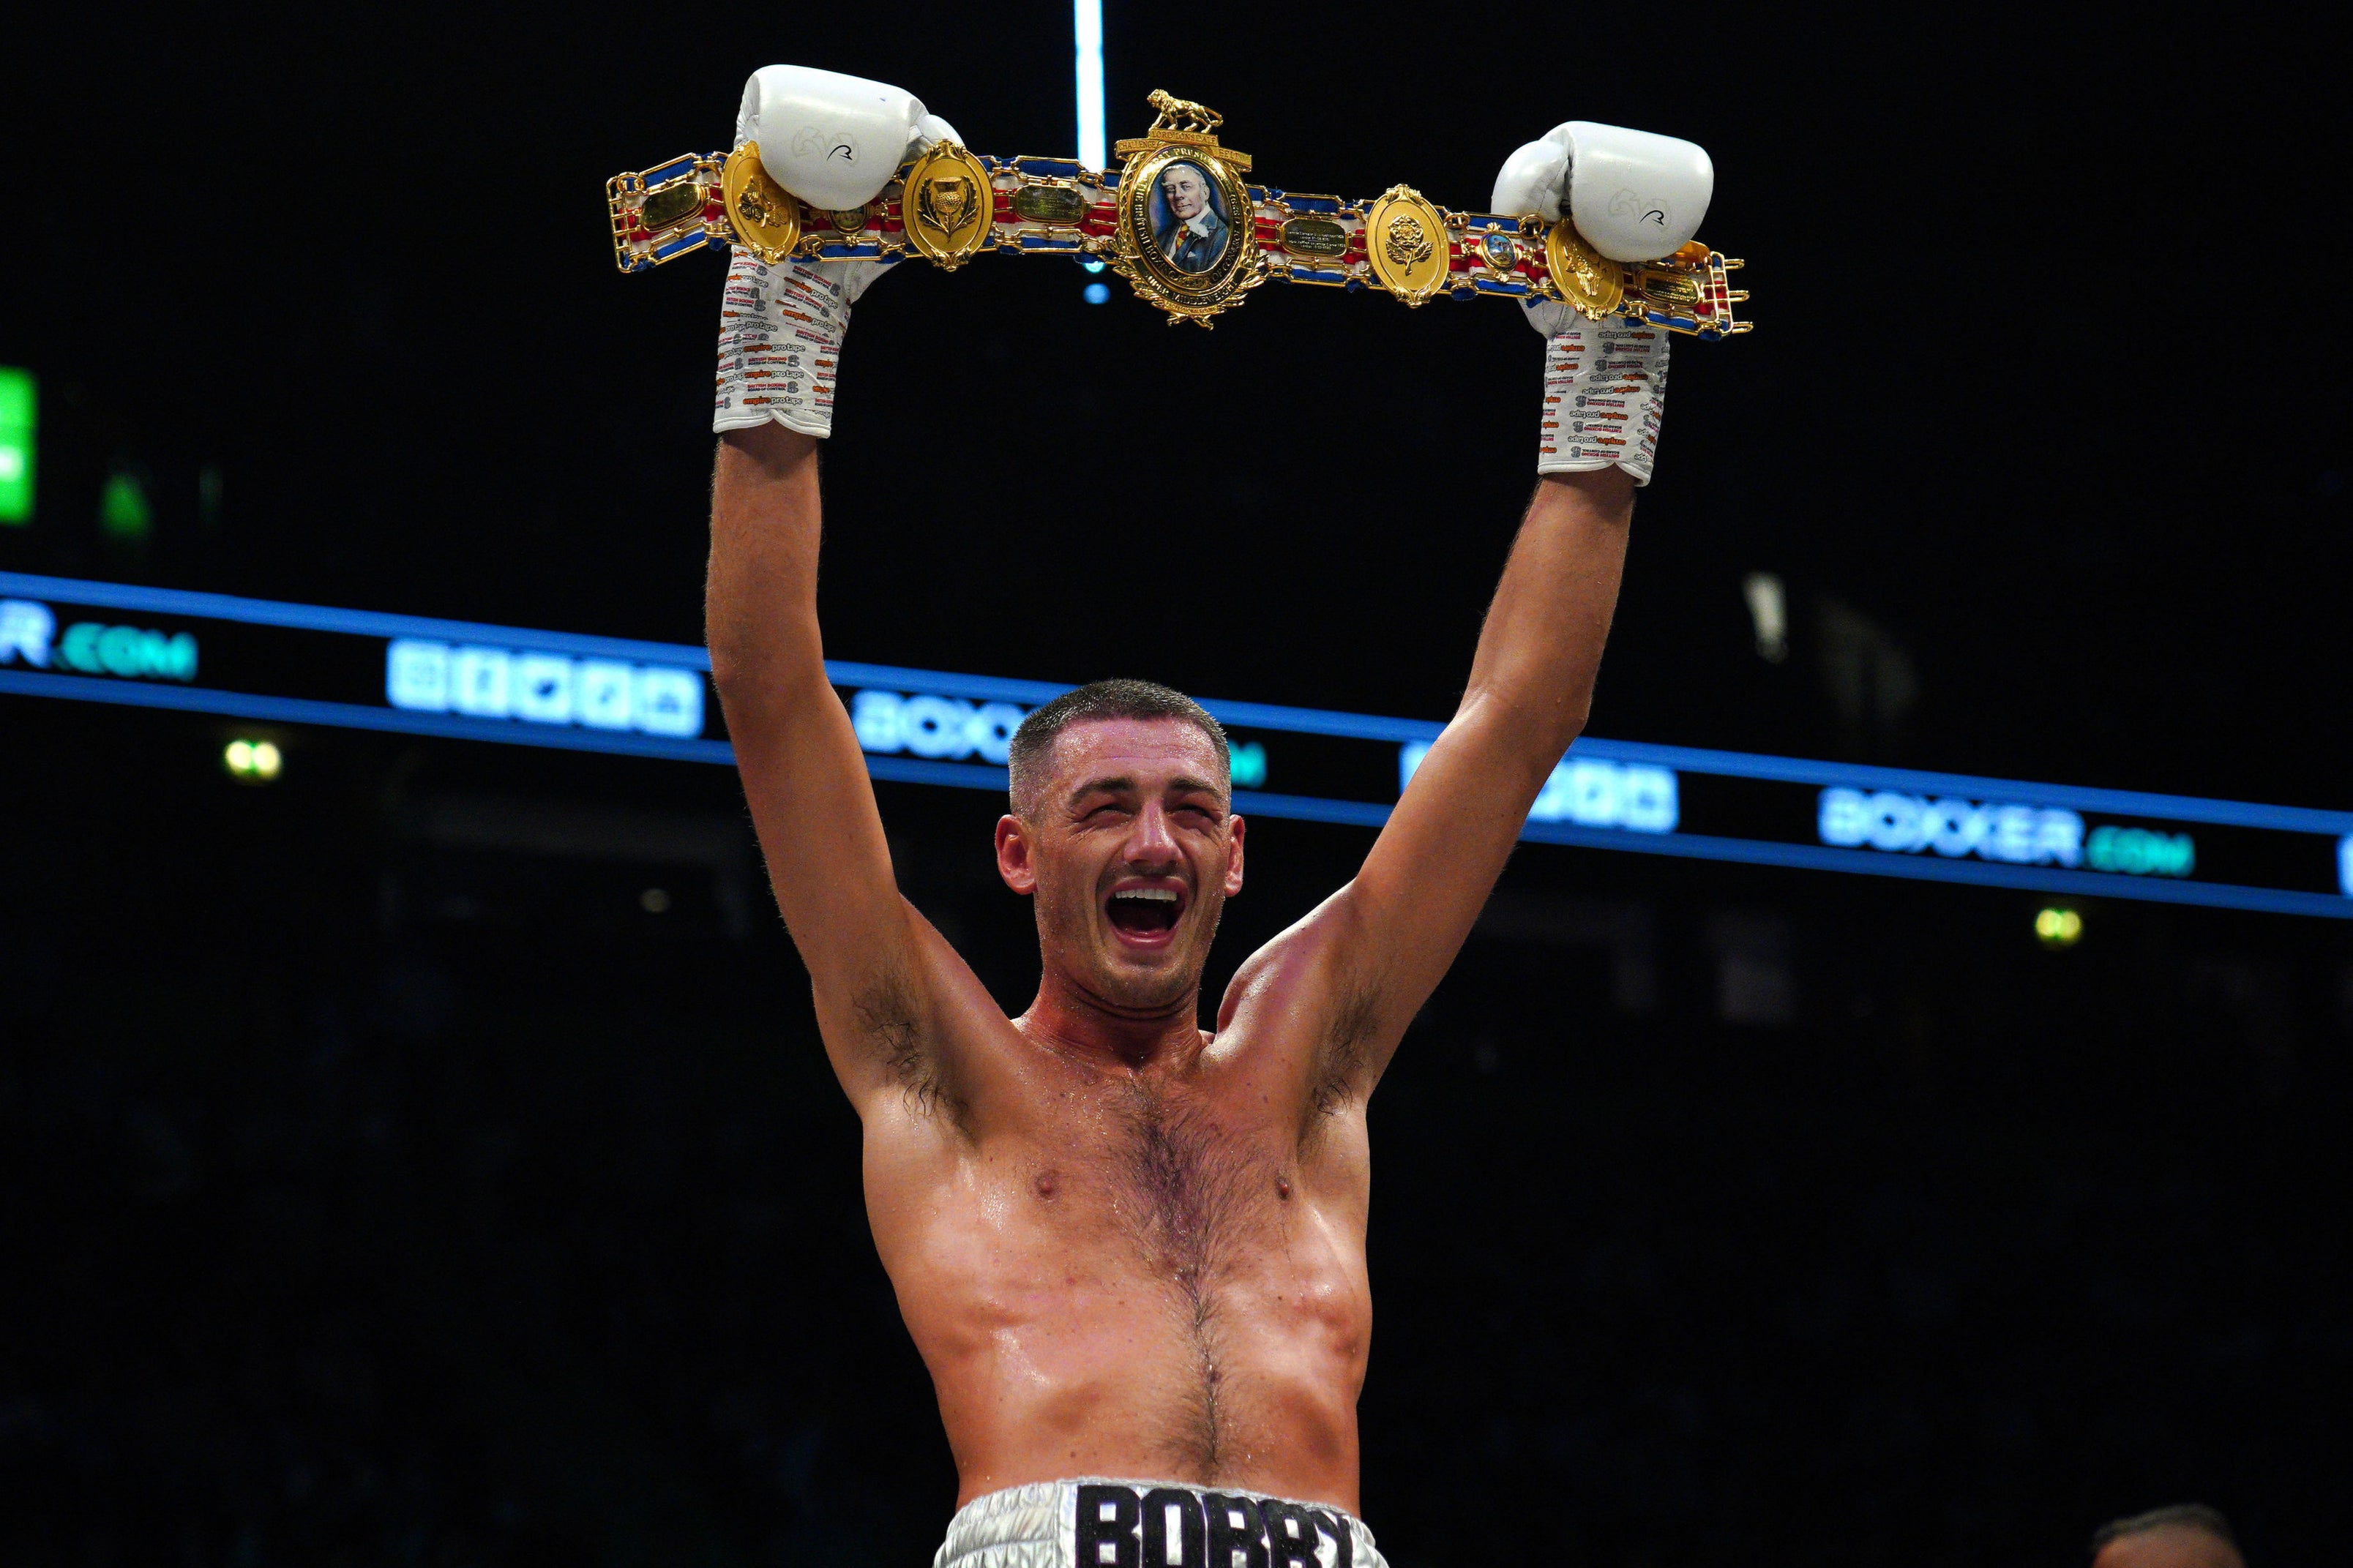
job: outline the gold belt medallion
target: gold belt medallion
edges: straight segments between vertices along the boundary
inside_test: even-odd
[[[728,157],[723,167],[722,187],[725,215],[732,220],[738,241],[767,265],[780,264],[794,249],[801,236],[800,211],[802,204],[781,188],[760,163],[757,142],[747,142]]]
[[[1625,292],[1624,267],[1600,256],[1566,219],[1553,226],[1546,237],[1546,253],[1550,278],[1561,297],[1588,319],[1599,321],[1618,310]]]
[[[1411,307],[1419,307],[1448,286],[1451,265],[1451,247],[1445,222],[1438,208],[1409,187],[1398,184],[1375,201],[1365,219],[1366,248],[1372,270],[1382,285]]]
[[[953,272],[983,248],[989,237],[994,213],[994,191],[988,169],[976,157],[955,142],[943,142],[913,162],[902,179],[902,201],[906,242],[918,253]]]

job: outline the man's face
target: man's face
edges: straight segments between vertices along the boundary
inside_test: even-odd
[[[1149,1013],[1181,1005],[1196,992],[1224,902],[1241,887],[1243,822],[1228,811],[1223,769],[1214,742],[1193,725],[1171,720],[1075,722],[1058,735],[1031,821],[1009,815],[998,824],[999,872],[1016,891],[1033,895],[1043,962],[1114,1009]]]
[[[2168,1524],[2130,1534],[2111,1542],[2098,1552],[2092,1568],[2243,1568],[2243,1558],[2229,1542],[2199,1527],[2183,1524]]]
[[[1161,176],[1164,196],[1172,213],[1179,223],[1188,221],[1203,211],[1207,202],[1206,187],[1201,174],[1189,165],[1179,164],[1171,167]]]

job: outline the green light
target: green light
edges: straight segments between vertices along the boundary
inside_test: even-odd
[[[147,496],[137,479],[129,473],[119,471],[110,476],[100,495],[99,512],[101,528],[110,535],[119,539],[144,539],[152,527],[153,514]]]
[[[1258,788],[1265,783],[1268,770],[1268,759],[1263,745],[1256,742],[1248,742],[1230,749],[1230,780],[1233,786],[1239,788]]]
[[[2040,910],[2033,920],[2036,937],[2047,947],[2061,948],[2073,945],[2083,935],[2084,922],[2079,912],[2070,908],[2053,906]]]
[[[0,525],[20,526],[29,522],[33,514],[35,444],[37,400],[36,377],[28,371],[0,367]]]

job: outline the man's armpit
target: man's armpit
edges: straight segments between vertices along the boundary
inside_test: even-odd
[[[1351,973],[1343,983],[1322,1047],[1317,1071],[1311,1086],[1310,1107],[1317,1116],[1327,1116],[1363,1092],[1364,1081],[1380,1030],[1383,1013],[1383,987],[1378,977]]]
[[[894,969],[883,972],[854,999],[852,1012],[862,1047],[877,1054],[889,1081],[902,1090],[913,1109],[926,1114],[944,1109],[960,1122],[962,1105],[951,1092],[940,1068],[938,1052],[932,1048],[915,989],[904,973]]]

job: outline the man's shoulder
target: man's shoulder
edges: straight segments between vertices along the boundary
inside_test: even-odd
[[[1349,910],[1341,894],[1336,894],[1249,955],[1236,971],[1219,1006],[1220,1027],[1249,1014],[1260,1014],[1280,1029],[1303,1028],[1312,1037],[1326,1026],[1319,1007],[1299,1008],[1303,994],[1328,994],[1345,987],[1349,977],[1353,931]]]

